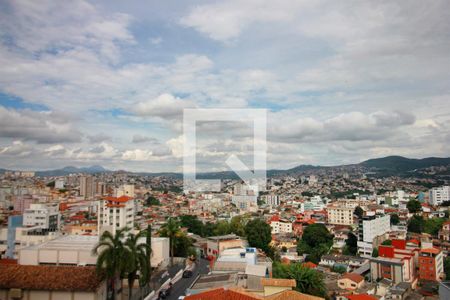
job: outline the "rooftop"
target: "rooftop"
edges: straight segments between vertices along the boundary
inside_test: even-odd
[[[364,281],[364,277],[360,275],[353,273],[346,273],[340,278],[343,279],[349,279],[357,283]]]
[[[262,285],[265,286],[269,286],[288,287],[296,287],[296,280],[294,279],[288,279],[270,278],[262,278],[261,281]]]
[[[0,288],[6,289],[17,288],[29,290],[42,290],[65,291],[78,291],[93,292],[97,290],[102,281],[96,274],[95,267],[74,267],[52,266],[9,265],[0,265]]]
[[[39,244],[30,246],[23,249],[37,249],[58,250],[63,250],[86,249],[93,249],[99,240],[98,236],[71,235],[70,235],[65,235],[49,241]]]

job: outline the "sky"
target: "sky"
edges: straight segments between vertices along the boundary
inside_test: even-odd
[[[418,158],[433,156],[450,157],[450,4],[446,1],[301,1],[232,0],[228,1],[46,1],[0,0],[0,168],[27,170],[47,170],[70,165],[79,166],[101,165],[107,169],[151,172],[182,171],[183,147],[183,109],[267,109],[267,168],[286,169],[302,164],[333,165],[356,163],[371,158],[395,155]],[[253,140],[251,121],[240,122],[205,122],[197,124],[197,169],[201,171],[227,170],[225,160],[233,153],[251,168],[253,150],[259,143]]]

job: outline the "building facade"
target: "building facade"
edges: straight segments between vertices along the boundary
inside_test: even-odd
[[[105,197],[104,199],[99,201],[98,214],[98,228],[99,234],[105,231],[109,231],[114,234],[119,229],[127,227],[129,228],[133,228],[134,222],[134,216],[135,208],[134,199],[125,195],[120,197]]]

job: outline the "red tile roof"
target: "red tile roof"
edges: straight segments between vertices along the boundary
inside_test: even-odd
[[[263,299],[261,296],[254,295],[241,291],[232,290],[232,289],[217,288],[212,290],[206,291],[198,294],[187,296],[183,299],[188,300],[213,300],[211,299],[218,300],[248,300]]]
[[[55,266],[42,266],[20,265],[0,265],[0,289],[4,289],[17,288],[29,290],[43,290],[66,291],[78,291],[93,292],[98,289],[102,281],[97,275],[94,267],[77,267]]]
[[[324,298],[319,297],[301,293],[296,291],[290,290],[286,290],[279,293],[274,294],[266,297],[265,300],[324,300]]]
[[[440,250],[436,248],[428,248],[426,249],[421,249],[420,252],[422,253],[426,253],[439,254],[440,252]]]
[[[110,202],[118,202],[123,203],[128,202],[128,201],[133,199],[133,198],[126,196],[116,197],[108,196],[103,199]]]
[[[354,294],[352,295],[345,296],[349,299],[347,300],[377,300],[379,299],[375,297],[367,294]]]
[[[349,279],[357,283],[364,281],[364,277],[358,274],[354,273],[346,273],[340,278],[343,279]]]
[[[304,266],[304,267],[313,269],[317,267],[317,265],[311,262],[305,262],[307,263],[303,263],[302,266]]]

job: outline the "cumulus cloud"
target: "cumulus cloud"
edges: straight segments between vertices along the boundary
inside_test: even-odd
[[[136,134],[132,136],[132,143],[150,143],[159,144],[159,142],[157,138],[147,136]]]
[[[33,149],[30,145],[26,144],[21,141],[14,141],[12,145],[1,148],[0,149],[0,155],[12,156],[13,157],[21,157],[30,155],[32,153]]]
[[[293,143],[309,141],[318,142],[346,141],[377,140],[388,139],[390,136],[398,134],[401,127],[414,124],[415,120],[415,116],[411,114],[402,112],[390,112],[379,111],[367,114],[360,112],[353,112],[343,113],[333,117],[323,120],[319,120],[312,118],[290,118],[282,112],[276,113],[269,119],[272,125],[269,128],[269,138],[283,142]]]
[[[112,137],[103,133],[97,133],[99,134],[90,135],[86,136],[89,142],[92,143],[109,142],[113,141],[112,140]]]
[[[188,100],[183,100],[170,94],[162,94],[156,98],[147,101],[141,102],[137,104],[134,110],[138,115],[143,116],[147,116],[158,117],[164,119],[173,119],[181,116],[184,108],[193,107],[193,103]]]
[[[10,109],[0,106],[0,136],[6,138],[11,138],[20,139],[42,143],[78,142],[81,141],[81,133],[72,127],[71,124],[62,119],[57,113],[53,112],[44,111],[18,110]]]

